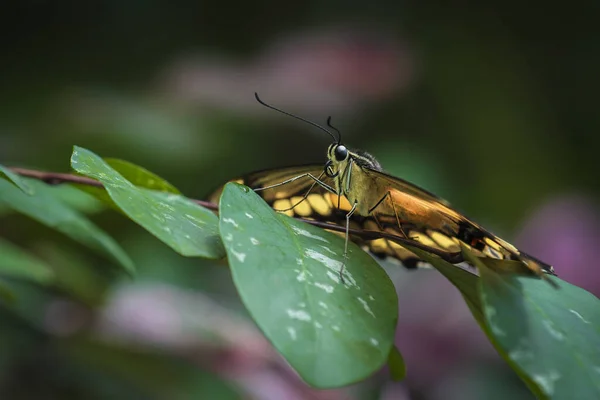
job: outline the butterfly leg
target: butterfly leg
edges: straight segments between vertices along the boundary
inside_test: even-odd
[[[302,198],[302,199],[296,202],[296,203],[285,209],[279,209],[275,211],[283,212],[287,211],[292,210],[297,206],[307,200],[308,197],[311,192],[315,186],[316,186],[317,182],[313,182],[313,183],[309,188]]]
[[[260,191],[274,188],[288,184],[303,178],[309,178],[326,190],[334,194],[338,194],[333,187],[327,184],[321,180],[322,175],[323,177],[324,172],[318,177],[316,177],[310,173],[306,173],[275,184],[259,188],[252,189],[255,191]]]
[[[395,255],[397,259],[400,259],[400,256],[396,250],[392,246],[389,241],[387,239],[383,242],[385,242],[387,248]],[[380,231],[385,232],[385,230],[382,224],[377,217],[377,214],[373,213],[372,215],[374,220],[376,223]],[[400,233],[404,234],[404,231]]]
[[[396,206],[391,196],[391,192],[388,191],[373,207],[369,209],[369,214],[372,214],[375,209],[382,204],[385,199],[388,198],[392,206],[398,227],[400,231],[405,238],[410,239],[403,229],[402,224],[397,211]]]
[[[350,211],[346,214],[346,223],[345,240],[344,255],[343,253],[344,260],[348,258],[347,253],[348,255],[348,251],[349,231],[350,219],[356,210],[357,206],[357,202],[355,202],[352,207]],[[345,265],[343,262],[339,272],[340,279],[342,283],[345,283],[343,276],[343,273]]]
[[[336,194],[335,189],[320,180],[324,173],[320,173],[319,177],[314,177],[312,174],[308,173],[287,180],[276,184],[260,188],[253,189],[256,192],[277,187],[282,186],[303,178],[309,178],[314,181],[305,194],[302,199],[297,202],[290,207],[285,209],[279,209],[275,211],[283,212],[291,210],[306,200],[314,187],[318,184],[326,190],[332,193]]]

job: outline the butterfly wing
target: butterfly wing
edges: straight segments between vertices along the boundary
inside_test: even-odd
[[[553,274],[552,267],[522,252],[507,242],[487,231],[451,207],[448,202],[411,183],[383,172],[363,167],[363,171],[371,180],[368,190],[373,199],[382,198],[388,191],[396,209],[384,201],[369,215],[354,214],[350,222],[350,229],[361,231],[370,230],[371,238],[367,240],[351,234],[350,239],[380,258],[393,258],[408,268],[424,267],[430,265],[402,246],[408,240],[414,241],[425,249],[432,249],[447,255],[459,254],[461,242],[486,257],[522,261],[537,275],[542,271]],[[346,215],[352,207],[346,197],[339,197],[315,182],[315,178],[330,186],[334,186],[334,181],[323,173],[323,165],[308,165],[259,171],[248,174],[234,181],[252,188],[274,209],[288,215],[342,226],[346,225]],[[218,203],[222,187],[209,197],[210,201]]]
[[[485,229],[454,209],[445,201],[411,183],[376,170],[363,167],[363,172],[369,176],[373,184],[381,196],[388,194],[390,201],[382,202],[382,206],[374,209],[372,219],[365,228],[377,228],[391,234],[412,239],[424,245],[451,253],[460,251],[461,244],[473,249],[478,255],[494,259],[522,261],[529,270],[538,275],[545,273],[554,274],[553,267],[520,251],[514,246]],[[396,254],[400,245],[387,239],[383,242],[375,243],[380,247],[371,251],[397,258]]]
[[[246,175],[232,181],[249,186],[273,208],[290,216],[313,220],[345,227],[346,221],[346,215],[351,208],[349,201],[344,197],[339,197],[315,182],[311,176],[320,180],[327,185],[334,186],[333,179],[323,174],[323,165],[308,165],[259,171]],[[417,256],[400,245],[402,238],[395,240],[385,239],[377,237],[381,231],[369,216],[364,217],[355,213],[350,222],[350,229],[359,231],[370,230],[371,236],[376,238],[366,240],[359,236],[350,234],[350,239],[365,249],[380,257],[392,257],[408,268],[414,268],[418,266],[430,266]],[[222,190],[222,186],[207,199],[212,202],[218,203]],[[396,235],[396,230],[389,229],[388,236]]]
[[[333,181],[323,173],[323,165],[319,164],[266,170],[250,173],[234,181],[245,185],[253,189],[274,209],[293,217],[308,218],[324,222],[338,223],[339,219],[333,216],[336,204],[332,202],[328,191],[314,180],[317,179],[332,187]],[[221,193],[222,187],[209,197],[210,201],[217,203]]]

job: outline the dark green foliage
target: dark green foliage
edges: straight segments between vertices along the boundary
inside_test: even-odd
[[[4,179],[0,179],[0,202],[12,209],[28,216],[37,221],[62,233],[94,250],[106,255],[118,262],[128,273],[133,273],[135,268],[132,262],[119,245],[108,235],[94,224],[84,215],[70,207],[55,196],[47,185],[33,180],[28,180],[27,185],[33,188],[33,194],[29,195]]]
[[[242,299],[255,321],[278,350],[308,383],[317,387],[335,387],[349,384],[365,378],[380,368],[386,361],[393,343],[398,311],[398,304],[393,284],[376,261],[352,243],[349,247],[349,259],[343,260],[344,238],[275,212],[252,191],[246,187],[231,183],[225,187],[220,204],[220,227],[234,281]],[[339,273],[344,261],[344,283],[340,281]]]

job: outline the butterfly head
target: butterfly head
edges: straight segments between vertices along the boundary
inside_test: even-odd
[[[337,176],[340,170],[343,170],[348,161],[350,156],[350,152],[343,144],[339,143],[334,143],[329,146],[327,153],[328,160],[325,165],[324,171],[327,176],[332,178]]]

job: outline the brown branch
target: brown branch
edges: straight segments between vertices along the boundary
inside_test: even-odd
[[[19,175],[37,179],[51,185],[55,185],[65,183],[72,183],[85,185],[99,187],[103,187],[102,183],[96,180],[89,178],[72,174],[48,172],[27,169],[15,167],[8,167],[11,171]]]
[[[19,175],[37,179],[51,185],[56,185],[66,183],[86,185],[100,188],[104,188],[104,185],[100,182],[94,179],[72,174],[49,172],[13,167],[9,167],[9,169]],[[195,199],[189,199],[199,205],[212,210],[218,211],[218,205],[214,203]]]
[[[437,256],[450,263],[455,264],[465,260],[460,252],[452,253],[437,249],[420,243],[414,240],[409,239],[379,231],[349,229],[349,233],[367,240],[371,240],[383,238],[390,240],[397,243],[406,245],[421,249]],[[19,175],[37,179],[51,185],[56,185],[66,183],[78,184],[103,188],[104,184],[94,179],[72,174],[49,172],[13,167],[9,167],[9,169]],[[345,227],[324,222],[300,218],[296,218],[302,221],[318,227],[332,231],[345,232]],[[218,211],[218,205],[211,202],[195,199],[189,199],[199,205],[214,211]]]

